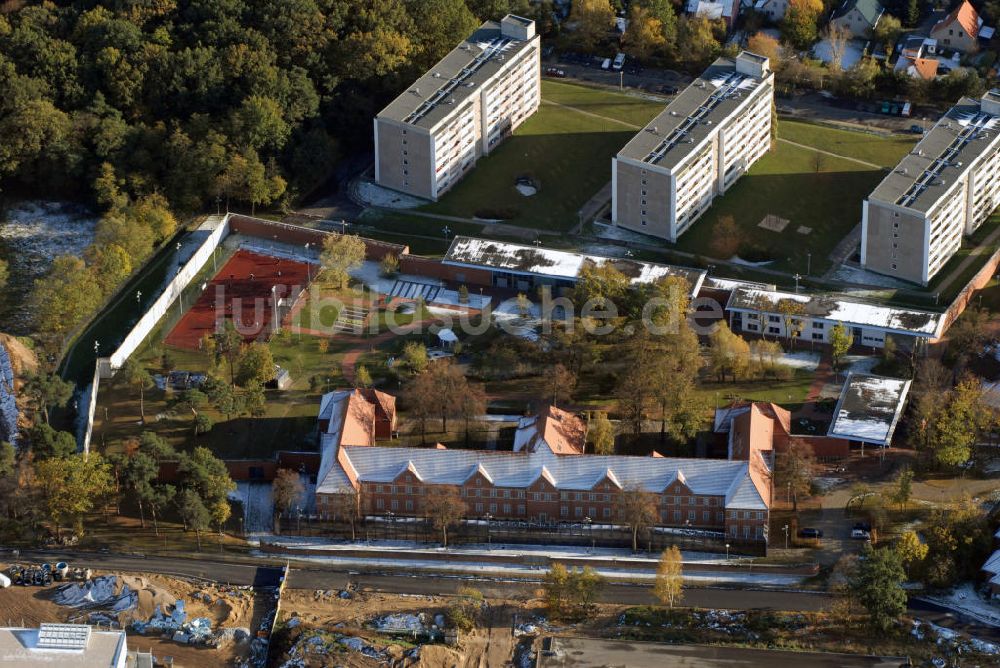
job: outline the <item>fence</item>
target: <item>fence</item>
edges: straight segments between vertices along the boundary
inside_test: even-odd
[[[1000,248],[989,259],[986,263],[968,282],[958,294],[944,314],[943,321],[942,333],[946,332],[968,306],[976,291],[984,287],[996,273],[1000,262]]]
[[[205,239],[171,280],[160,295],[128,333],[114,352],[110,356],[96,360],[93,379],[81,397],[81,403],[87,403],[86,419],[77,438],[83,451],[88,454],[93,432],[93,426],[100,380],[111,377],[115,369],[119,368],[138,348],[190,282],[199,272],[229,233],[229,215],[221,218],[212,216],[195,231],[207,234]]]

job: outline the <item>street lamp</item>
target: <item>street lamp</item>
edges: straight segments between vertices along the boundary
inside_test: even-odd
[[[807,252],[807,276],[811,274],[811,252]]]
[[[488,513],[483,517],[486,521],[487,536],[488,542],[488,550],[491,550],[491,521],[494,517]]]
[[[591,553],[595,552],[595,540],[593,536],[593,520],[589,516],[584,518],[584,522],[588,525],[588,533],[590,534],[591,542]]]
[[[727,562],[729,561],[730,553],[730,545],[728,542],[725,544],[726,552],[726,558]]]
[[[451,234],[451,229],[447,225],[442,228],[442,233],[443,233],[446,240],[448,239],[450,232]]]
[[[141,309],[141,298],[142,294],[141,290],[136,291],[136,295],[137,307],[138,305]]]
[[[272,293],[272,302],[274,322],[272,326],[273,330],[279,327],[278,317],[277,298],[276,292],[278,285],[273,285],[271,289]]]
[[[785,548],[787,551],[788,547],[789,529],[789,525],[785,524],[783,527],[783,529],[785,536]]]
[[[99,353],[100,342],[96,339],[94,342],[94,349],[95,355],[96,357]]]
[[[308,254],[311,243],[307,241],[304,245],[306,254],[307,274],[307,281],[311,281],[311,264],[309,260]]]
[[[799,290],[799,280],[803,277],[799,274],[797,272],[794,276],[795,282],[795,293],[797,294]]]

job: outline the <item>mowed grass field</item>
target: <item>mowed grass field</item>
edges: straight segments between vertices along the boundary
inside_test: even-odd
[[[831,266],[827,255],[861,221],[862,201],[883,178],[886,170],[846,159],[852,158],[888,167],[894,165],[915,143],[913,139],[902,137],[883,137],[781,119],[778,128],[779,139],[768,154],[757,163],[723,196],[718,198],[701,218],[678,242],[677,249],[712,257],[717,255],[712,246],[715,224],[722,216],[732,216],[743,234],[741,253],[772,260],[768,267],[793,272],[820,274]],[[770,231],[757,226],[768,213],[790,220],[783,232]],[[780,141],[782,139],[818,149],[805,148]],[[798,233],[799,226],[811,228],[808,234]],[[837,153],[845,159],[820,152]]]
[[[611,159],[637,131],[663,109],[666,103],[545,79],[542,83],[542,103],[539,109],[490,155],[480,160],[467,176],[438,202],[423,207],[424,211],[464,217],[490,217],[496,212],[504,212],[507,223],[556,232],[567,231],[578,223],[577,211],[611,179]],[[539,193],[525,198],[515,188],[516,178],[529,175],[539,186]]]

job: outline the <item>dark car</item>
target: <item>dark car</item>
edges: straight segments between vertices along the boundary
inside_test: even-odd
[[[550,67],[545,69],[545,74],[548,76],[558,78],[566,78],[566,72],[560,68]]]
[[[799,530],[798,533],[799,538],[810,539],[820,539],[824,536],[822,530],[815,528],[811,528],[807,527]]]
[[[672,95],[678,93],[678,87],[671,85],[664,85],[659,88],[661,93]]]
[[[921,135],[925,133],[924,128],[920,125],[914,124],[909,127],[909,133]]]

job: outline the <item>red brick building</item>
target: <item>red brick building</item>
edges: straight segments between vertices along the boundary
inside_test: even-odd
[[[582,442],[577,417],[556,409],[546,409],[534,420],[521,421],[519,440],[527,445],[518,452],[375,446],[363,441],[369,412],[345,390],[338,401],[324,399],[321,424],[325,421],[322,458],[316,493],[317,511],[322,515],[332,514],[334,494],[356,494],[363,515],[422,516],[427,492],[436,486],[455,487],[465,501],[468,516],[546,522],[581,522],[587,519],[599,524],[621,523],[620,495],[635,486],[656,495],[660,526],[718,531],[733,541],[766,542],[772,484],[769,457],[753,442],[748,447],[745,459],[727,460],[581,455],[568,443]],[[557,437],[555,433],[569,425],[572,429]],[[556,443],[567,434],[573,435],[564,443]],[[344,435],[335,431],[342,424]]]

